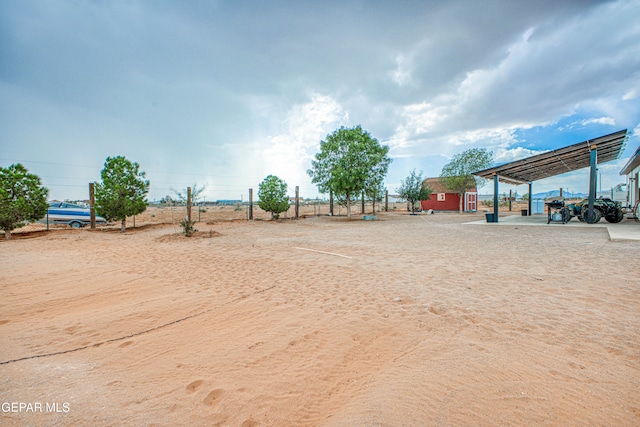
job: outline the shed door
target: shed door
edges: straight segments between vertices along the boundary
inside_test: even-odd
[[[475,192],[467,192],[469,193],[465,193],[465,211],[469,212],[473,212],[477,211],[477,193]]]

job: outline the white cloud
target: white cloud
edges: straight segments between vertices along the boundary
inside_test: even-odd
[[[435,106],[429,103],[421,103],[417,104],[413,104],[402,107],[398,119],[400,123],[396,129],[394,134],[388,141],[389,145],[392,149],[399,148],[406,148],[414,146],[427,135],[438,130],[438,125],[447,119],[449,114],[448,107],[444,106]]]
[[[96,2],[60,5],[32,0],[5,3],[0,18],[0,58],[0,139],[0,157],[67,162],[71,154],[75,163],[100,165],[106,154],[131,154],[145,169],[172,172],[174,168],[209,177],[218,192],[232,187],[232,196],[272,172],[294,185],[310,185],[305,172],[320,140],[340,125],[360,124],[390,148],[394,161],[389,172],[394,180],[414,167],[436,176],[443,160],[467,148],[480,147],[494,150],[497,160],[507,161],[537,150],[532,141],[518,140],[519,131],[571,121],[565,132],[578,132],[585,127],[618,126],[632,128],[640,121],[640,39],[640,3],[632,0],[547,2],[509,2],[489,0],[482,4],[464,1],[402,3],[343,1],[329,7],[319,2],[215,2],[159,3],[146,0],[129,3]]]
[[[639,95],[639,90],[635,88],[633,88],[629,90],[623,95],[622,100],[627,101],[627,100],[631,100],[637,98]]]
[[[508,128],[546,124],[557,121],[558,117],[572,114],[577,106],[588,101],[596,102],[616,95],[620,98],[640,77],[640,29],[625,29],[624,36],[614,37],[608,35],[620,33],[618,22],[629,13],[639,13],[638,8],[623,2],[619,4],[606,5],[581,17],[572,19],[561,26],[534,30],[530,27],[524,31],[522,36],[507,47],[508,54],[498,63],[492,66],[469,70],[455,93],[443,96],[453,112],[447,125],[452,128],[459,124],[466,127],[488,126]],[[603,92],[603,78],[607,85],[607,92]]]
[[[599,124],[615,126],[616,124],[615,119],[614,119],[610,117],[601,117],[599,118],[594,118],[582,120],[580,123],[584,126],[586,126],[592,124]]]
[[[306,171],[310,166],[310,161],[319,148],[319,142],[340,125],[348,125],[348,114],[332,97],[315,93],[311,95],[309,102],[295,105],[289,110],[282,124],[282,132],[274,136],[267,137],[263,143],[260,159],[264,175],[273,174],[285,180],[291,186],[299,185],[309,181]]]
[[[409,85],[413,83],[412,76],[413,68],[411,58],[404,55],[400,54],[395,57],[396,69],[392,73],[392,80],[399,86],[405,86]]]
[[[517,139],[513,129],[501,129],[503,128],[485,129],[480,129],[470,130],[462,132],[453,133],[448,139],[448,143],[458,146],[468,146],[483,145],[491,148],[495,147],[496,148],[505,147],[517,142]]]
[[[507,163],[511,162],[543,153],[548,150],[535,150],[529,149],[522,147],[516,147],[514,148],[498,148],[494,153],[494,161],[499,164],[503,163]]]

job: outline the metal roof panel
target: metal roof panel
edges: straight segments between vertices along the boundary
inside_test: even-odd
[[[513,184],[523,184],[558,175],[590,166],[590,157],[591,147],[596,147],[599,164],[618,159],[622,152],[627,138],[627,129],[620,131],[540,154],[473,173],[474,175],[487,179],[491,179],[497,174],[500,181]]]

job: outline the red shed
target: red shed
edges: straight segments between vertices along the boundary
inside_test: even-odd
[[[449,192],[443,184],[441,183],[439,178],[428,178],[424,180],[423,185],[428,186],[433,190],[430,200],[421,201],[421,206],[423,210],[446,211],[459,211],[460,201],[460,196],[456,193]],[[467,189],[464,195],[463,210],[466,212],[473,212],[477,211],[477,187]]]

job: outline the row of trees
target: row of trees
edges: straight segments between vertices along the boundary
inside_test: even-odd
[[[101,174],[102,181],[95,184],[95,205],[96,213],[108,220],[121,221],[121,232],[126,231],[126,217],[145,212],[147,205],[146,195],[149,189],[149,181],[145,179],[145,173],[140,171],[138,164],[121,156],[107,158]],[[11,231],[23,226],[27,223],[39,220],[46,215],[48,207],[48,190],[42,185],[40,177],[31,173],[21,164],[14,164],[6,168],[0,167],[0,229],[4,230],[6,240],[11,239]]]
[[[350,218],[352,200],[363,194],[376,201],[386,192],[383,183],[392,159],[388,157],[389,147],[381,144],[360,126],[350,128],[340,127],[320,142],[320,149],[307,172],[322,193],[329,193],[345,203]],[[121,232],[126,231],[126,218],[144,212],[148,203],[146,198],[150,184],[138,164],[127,159],[123,156],[107,157],[101,173],[101,183],[95,183],[95,212],[110,221],[121,221]],[[17,164],[0,169],[0,229],[5,230],[5,238],[9,240],[11,230],[40,219],[46,215],[48,190],[43,187],[39,177],[28,172],[24,166]],[[491,152],[481,149],[472,149],[457,155],[443,168],[440,179],[448,189],[463,195],[468,188],[476,185],[476,179],[471,173],[491,166],[493,161]],[[273,175],[268,175],[260,185],[258,193],[260,208],[271,213],[274,219],[289,208],[286,182]],[[400,196],[409,201],[413,210],[419,201],[428,199],[433,190],[423,185],[422,171],[418,175],[414,169],[397,190]],[[192,200],[196,199],[205,188],[193,185]],[[179,199],[186,199],[185,194],[174,190]]]
[[[126,218],[144,212],[148,204],[146,197],[151,186],[137,162],[132,162],[123,156],[107,157],[101,173],[101,183],[94,183],[95,193],[95,209],[97,214],[108,220],[121,222],[121,232],[126,232]],[[39,220],[46,215],[48,207],[47,197],[49,192],[42,184],[40,177],[31,173],[21,164],[15,164],[6,168],[0,167],[0,229],[5,230],[5,240],[11,239],[11,231],[28,223]],[[266,211],[272,212],[272,216],[277,218],[278,214],[289,209],[286,183],[275,176],[270,175],[260,185],[259,195],[260,199],[259,206]],[[190,196],[192,200],[197,200],[205,187],[194,185]],[[187,201],[186,192],[173,190],[180,201]],[[189,228],[185,224],[185,231]]]
[[[382,185],[392,159],[387,156],[389,147],[382,145],[359,126],[350,129],[342,127],[330,134],[320,144],[320,152],[316,154],[308,173],[321,192],[344,197],[347,209],[347,215],[351,216],[351,201],[354,196],[364,194],[375,200],[386,191]],[[485,149],[471,149],[453,157],[448,164],[443,167],[440,179],[447,189],[460,195],[460,212],[462,212],[462,197],[467,190],[477,185],[473,172],[488,168],[493,164],[493,154]],[[399,195],[410,202],[413,211],[419,201],[429,199],[434,190],[423,184],[422,171],[418,175],[414,169],[397,190]]]

